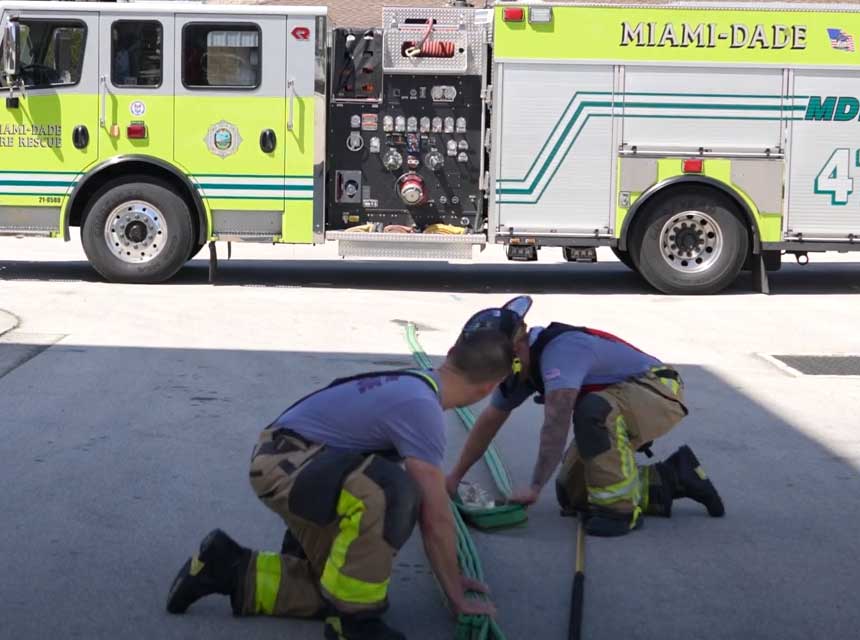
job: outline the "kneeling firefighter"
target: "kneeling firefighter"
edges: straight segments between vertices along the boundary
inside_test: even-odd
[[[556,483],[557,497],[564,511],[583,513],[587,533],[599,536],[621,536],[640,526],[642,513],[670,517],[673,500],[686,497],[702,503],[713,518],[725,514],[722,500],[691,449],[685,444],[663,462],[638,468],[633,453],[640,449],[650,455],[650,443],[676,426],[689,412],[684,403],[684,384],[677,370],[615,336],[602,331],[554,322],[547,327],[522,328],[515,337],[515,352],[521,363],[521,373],[511,375],[498,387],[470,433],[457,464],[447,478],[447,487],[452,496],[465,473],[481,456],[513,410],[533,394],[539,394],[536,401],[545,405],[545,418],[540,434],[539,452],[529,488],[515,492],[509,501],[528,505],[535,502],[561,461]],[[565,454],[564,450],[572,420],[574,439]]]
[[[445,448],[445,409],[470,405],[487,396],[511,372],[514,355],[511,327],[523,322],[510,310],[490,309],[471,317],[441,366],[433,371],[404,370],[362,374],[338,380],[293,404],[262,433],[251,457],[250,482],[259,499],[286,522],[288,529],[280,553],[253,551],[241,546],[220,529],[210,532],[180,570],[170,589],[166,608],[172,613],[182,613],[199,598],[214,593],[228,595],[235,615],[267,615],[324,618],[327,640],[398,640],[406,637],[382,622],[394,557],[411,534],[417,519],[430,563],[456,614],[495,614],[493,604],[465,597],[467,591],[487,592],[484,585],[460,575],[457,561],[455,528],[441,467]]]

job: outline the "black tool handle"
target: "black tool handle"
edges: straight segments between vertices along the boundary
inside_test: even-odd
[[[582,623],[583,611],[584,585],[585,575],[581,572],[576,572],[574,577],[572,591],[571,600],[569,630],[569,640],[580,640]]]

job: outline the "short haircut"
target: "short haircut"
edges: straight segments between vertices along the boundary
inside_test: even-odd
[[[480,384],[497,380],[511,373],[511,369],[514,356],[513,344],[509,337],[500,331],[490,330],[476,332],[468,336],[461,335],[449,353],[449,362],[471,383]]]

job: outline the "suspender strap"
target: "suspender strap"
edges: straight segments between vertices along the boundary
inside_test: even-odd
[[[327,386],[312,392],[304,396],[296,401],[281,413],[281,415],[291,410],[306,400],[320,393],[336,386],[363,379],[377,377],[407,375],[421,380],[431,388],[438,397],[439,393],[439,388],[437,383],[433,377],[427,372],[411,369],[399,370],[368,372],[346,377],[335,379]]]
[[[542,397],[546,393],[541,373],[541,360],[542,354],[547,345],[557,337],[565,333],[574,332],[584,333],[598,338],[618,343],[628,347],[640,353],[653,357],[613,334],[599,330],[586,327],[576,326],[553,322],[542,331],[530,350],[530,381]],[[603,384],[595,384],[591,385],[583,385],[581,389],[582,393],[596,392],[604,389],[611,385]],[[661,370],[661,372],[666,371],[677,376],[677,373],[670,370]],[[670,374],[663,377],[671,377]]]

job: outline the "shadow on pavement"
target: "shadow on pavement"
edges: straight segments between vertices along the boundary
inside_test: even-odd
[[[254,496],[247,481],[248,458],[258,431],[296,398],[337,376],[374,368],[412,365],[408,355],[136,348],[23,344],[41,350],[0,378],[0,476],[3,486],[3,543],[0,559],[4,635],[11,638],[259,638],[306,640],[322,637],[318,622],[231,618],[226,598],[208,598],[182,617],[164,613],[164,597],[174,573],[207,530],[220,525],[248,546],[276,548],[283,526]],[[742,388],[701,366],[682,366],[692,415],[656,448],[660,458],[685,441],[694,448],[725,498],[728,516],[712,521],[696,503],[678,503],[672,520],[648,519],[644,530],[618,540],[588,540],[585,636],[593,638],[849,638],[860,625],[860,612],[852,602],[856,587],[856,535],[860,520],[855,497],[860,491],[859,470],[758,403],[755,388]],[[475,537],[500,613],[499,622],[511,640],[566,638],[575,521],[559,518],[550,490],[531,511],[527,528]],[[389,619],[416,640],[451,638],[454,628],[440,600],[416,534],[397,560]],[[529,403],[515,413],[496,443],[517,485],[527,478],[535,455],[541,408]],[[449,464],[464,438],[453,416],[450,422]]]
[[[237,286],[339,288],[386,290],[473,292],[570,293],[593,294],[656,294],[654,290],[636,274],[617,262],[605,262],[594,264],[535,263],[529,264],[473,264],[407,261],[285,260],[276,261],[248,260],[219,261],[217,285]],[[805,267],[787,263],[781,271],[770,274],[771,294],[860,294],[860,270],[857,263],[819,263]],[[84,261],[0,261],[0,281],[69,281],[102,282],[101,277]],[[194,259],[171,280],[171,284],[206,284],[208,280],[208,262]],[[723,294],[753,294],[752,277],[745,271]]]

